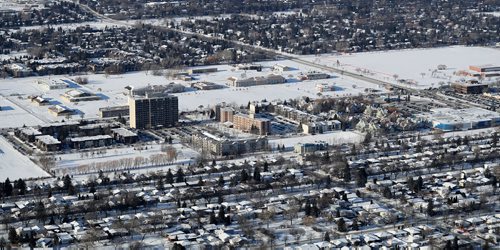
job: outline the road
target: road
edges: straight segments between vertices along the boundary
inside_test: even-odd
[[[228,39],[210,36],[180,29],[171,28],[160,25],[155,25],[156,27],[175,32],[181,33],[190,36],[202,37],[207,40],[219,40],[231,43],[241,47],[268,53],[274,56],[279,55],[281,58],[305,65],[346,76],[363,81],[372,83],[378,85],[387,86],[387,85],[391,86],[395,89],[403,90],[408,93],[415,94],[425,97],[441,101],[455,106],[464,104],[482,107],[482,105],[474,104],[456,99],[451,99],[437,95],[434,91],[426,90],[416,89],[390,82],[380,80],[372,77],[334,67],[305,60],[293,55],[276,50],[262,47]],[[80,3],[76,0],[70,1],[78,4],[81,8],[86,10],[102,21],[121,26],[134,26],[131,22],[113,19],[97,12],[86,5]]]

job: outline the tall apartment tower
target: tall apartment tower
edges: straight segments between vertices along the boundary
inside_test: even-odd
[[[160,93],[146,93],[146,96],[129,96],[128,103],[129,101],[130,128],[145,129],[174,126],[178,121],[178,100],[177,96]]]

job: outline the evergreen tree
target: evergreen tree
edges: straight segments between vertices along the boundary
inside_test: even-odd
[[[453,250],[458,250],[459,248],[458,240],[457,236],[455,236],[453,241],[453,245],[452,246]]]
[[[174,177],[171,171],[171,169],[168,169],[166,177],[166,182],[169,184],[173,184],[174,181]]]
[[[350,182],[351,180],[351,171],[349,166],[346,161],[343,165],[344,165],[343,169],[342,170],[342,177],[345,183],[346,182]]]
[[[36,216],[39,221],[42,222],[44,221],[46,216],[47,216],[46,211],[45,205],[44,205],[42,201],[39,201],[35,209]]]
[[[417,180],[417,191],[420,192],[423,188],[423,180],[421,176],[419,176]]]
[[[4,193],[6,197],[11,196],[12,196],[13,191],[13,187],[11,183],[9,178],[8,177],[4,183]]]
[[[179,168],[176,174],[176,181],[177,183],[184,182],[184,174],[182,169],[180,168]]]
[[[263,165],[263,170],[264,172],[268,172],[269,170],[268,166],[268,162],[266,160]]]
[[[329,232],[326,232],[324,236],[324,241],[329,242],[330,242],[330,237]]]
[[[223,187],[225,183],[223,175],[221,175],[219,176],[218,185],[219,187]]]
[[[34,233],[30,234],[29,241],[29,243],[30,249],[34,249],[36,246],[36,240],[33,234]]]
[[[359,226],[357,221],[358,220],[354,219],[352,225],[352,230],[357,230],[355,231],[359,230]]]
[[[6,241],[4,237],[0,237],[0,250],[4,250],[7,244]]]
[[[15,187],[18,191],[19,195],[24,195],[26,192],[27,187],[25,182],[24,180],[20,178],[20,179],[15,182]]]
[[[356,182],[359,187],[363,187],[366,183],[368,178],[368,175],[365,168],[360,168],[357,172],[356,178]]]
[[[306,216],[310,216],[311,214],[311,205],[309,201],[306,201],[305,207],[304,208],[305,214]]]
[[[216,224],[216,220],[215,213],[212,211],[209,216],[209,223],[212,224]]]
[[[15,229],[11,227],[9,229],[8,235],[8,239],[11,244],[17,244],[19,241],[19,237]]]
[[[221,222],[221,224],[224,220],[226,215],[225,214],[225,210],[224,206],[220,206],[219,208],[218,217],[219,222]]]
[[[254,169],[253,179],[257,182],[260,182],[261,180],[260,169],[257,165]]]
[[[429,216],[434,216],[434,207],[433,200],[429,200],[428,204],[427,205],[426,211]]]
[[[241,177],[240,175],[241,182],[245,182],[247,181],[249,177],[248,174],[244,168],[241,172]]]
[[[67,175],[63,177],[64,188],[65,190],[69,190],[70,186],[72,186],[72,182],[70,177],[71,176]]]
[[[387,185],[385,188],[384,186],[383,192],[383,196],[386,198],[391,199],[392,197],[392,193],[389,187]]]
[[[337,222],[337,230],[340,232],[347,232],[347,229],[346,224],[343,218],[340,218]]]

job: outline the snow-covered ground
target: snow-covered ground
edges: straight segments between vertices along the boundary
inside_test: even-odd
[[[492,12],[481,12],[481,14],[490,15],[492,15],[496,17],[500,17],[500,11],[496,11]]]
[[[75,174],[83,174],[80,172],[87,172],[87,170],[79,168],[82,166],[89,166],[95,164],[110,162],[122,159],[129,158],[135,159],[137,157],[143,157],[147,159],[153,155],[166,154],[161,152],[161,145],[155,143],[146,145],[147,149],[138,150],[131,147],[126,147],[106,150],[106,153],[100,155],[82,154],[81,152],[56,155],[57,161],[56,172]],[[186,164],[199,155],[196,151],[185,147],[180,144],[173,144],[172,146],[177,150],[178,154],[177,159],[173,164]],[[159,167],[153,166],[149,163],[147,163],[136,167],[143,168],[148,171],[152,171],[153,168],[157,171],[163,168],[173,167],[172,165],[165,167]]]
[[[126,25],[119,22],[111,22],[103,21],[99,20],[101,21],[91,21],[75,23],[73,23],[51,24],[50,27],[56,30],[60,28],[64,30],[73,30],[79,27],[88,26],[93,28],[102,29],[106,28],[126,26]],[[25,26],[21,27],[18,29],[10,29],[11,32],[30,30],[40,30],[48,28],[50,26],[44,25],[34,25],[32,26]]]
[[[10,178],[11,181],[15,179],[24,178],[30,178],[45,177],[50,176],[40,168],[27,157],[15,149],[13,147],[3,136],[0,136],[0,180],[3,181],[7,178]]]
[[[271,67],[277,63],[292,67],[294,70],[283,72],[283,76],[288,79],[288,83],[240,88],[227,87],[219,90],[199,91],[192,91],[176,94],[179,98],[179,111],[195,110],[200,106],[209,107],[221,102],[234,103],[241,105],[246,104],[250,101],[259,101],[265,99],[269,101],[280,99],[281,100],[305,96],[318,97],[318,93],[316,89],[316,84],[321,83],[335,84],[339,90],[332,92],[323,92],[321,96],[331,96],[338,97],[362,94],[366,88],[370,88],[384,90],[377,85],[338,75],[332,74],[332,78],[328,79],[311,81],[296,81],[297,76],[317,69],[288,60],[282,61],[261,62],[264,67],[263,72],[235,70],[231,65],[217,65],[219,72],[207,74],[194,75],[196,81],[206,81],[226,85],[229,77],[234,76],[242,78],[257,76],[264,76],[273,73]],[[50,99],[51,104],[60,104],[77,112],[72,119],[80,119],[82,114],[87,118],[97,118],[99,108],[103,107],[123,105],[127,105],[127,98],[125,94],[125,87],[131,85],[135,87],[143,87],[149,85],[159,85],[177,82],[189,87],[192,82],[168,79],[163,76],[156,76],[148,72],[143,71],[117,75],[91,74],[83,76],[88,78],[89,84],[83,86],[73,86],[102,96],[102,100],[76,103],[69,103],[62,99],[60,95],[70,89],[64,89],[45,91],[35,81],[45,77],[32,77],[0,80],[0,89],[2,94],[10,99],[15,98],[16,104],[26,110],[23,114],[33,113],[31,118],[27,119],[17,119],[5,124],[3,127],[19,127],[24,124],[28,125],[32,124],[31,119],[40,120],[44,122],[59,121],[68,118],[62,117],[56,117],[48,113],[47,106],[39,106],[32,104],[27,97],[31,95],[40,95]],[[73,78],[73,76],[52,76],[53,79]],[[9,96],[17,93],[21,98]],[[0,117],[9,113],[0,113]]]
[[[500,49],[494,48],[457,46],[426,49],[415,49],[371,52],[335,55],[329,54],[317,56],[305,56],[304,59],[316,63],[335,67],[360,74],[363,74],[384,81],[396,83],[394,75],[397,75],[397,79],[403,79],[416,81],[416,85],[404,85],[408,87],[419,88],[439,87],[440,82],[447,82],[463,78],[453,75],[454,72],[460,70],[467,70],[470,65],[496,64],[500,65]],[[434,71],[438,65],[447,65],[447,70]],[[337,59],[341,65],[337,67]]]
[[[43,7],[43,2],[45,1],[37,0],[18,1],[10,0],[4,0],[0,1],[0,10],[4,10],[21,11],[28,7],[36,9],[39,9]],[[38,7],[33,7],[33,6],[37,6]]]
[[[19,57],[17,58],[21,57],[26,56],[29,54],[27,53],[23,51],[24,52],[12,52],[8,54],[0,54],[0,61],[14,59],[12,58]]]
[[[31,113],[27,111],[13,102],[14,101],[19,101],[14,97],[4,97],[0,95],[0,108],[2,109],[0,112],[0,128],[18,127],[22,127],[23,125],[30,126],[44,124],[44,121],[38,118]]]
[[[337,145],[345,143],[361,143],[364,139],[364,135],[360,133],[348,131],[334,131],[334,132],[312,135],[308,135],[296,137],[286,138],[273,139],[269,142],[272,146],[283,145],[287,147],[292,147],[299,143],[311,143],[319,141],[323,141],[328,143],[330,145]]]

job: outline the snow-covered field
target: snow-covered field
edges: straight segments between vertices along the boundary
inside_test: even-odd
[[[269,101],[296,98],[304,96],[319,97],[316,88],[316,84],[321,83],[335,84],[339,90],[332,92],[323,92],[322,95],[338,97],[362,94],[366,88],[382,89],[377,85],[338,75],[331,74],[332,78],[323,80],[307,81],[296,81],[297,76],[317,69],[290,61],[261,62],[264,67],[263,72],[235,70],[231,65],[217,65],[219,72],[215,73],[195,75],[195,81],[206,81],[226,85],[229,77],[234,76],[242,78],[257,76],[264,76],[273,73],[271,67],[278,63],[292,67],[294,70],[281,73],[284,77],[288,79],[288,83],[284,84],[259,86],[240,88],[227,87],[219,90],[199,91],[192,91],[176,94],[179,98],[179,107],[180,111],[194,110],[200,106],[209,107],[221,102],[234,103],[241,105],[246,104],[250,101],[259,101],[265,99]],[[37,85],[36,80],[45,77],[34,77],[0,80],[0,89],[2,94],[10,99],[15,98],[16,104],[27,111],[22,114],[32,113],[31,118],[23,119],[17,119],[5,124],[3,127],[19,127],[26,123],[32,124],[31,120],[40,120],[44,122],[59,121],[68,118],[62,117],[55,117],[48,113],[47,106],[35,106],[27,97],[31,95],[40,95],[50,99],[51,104],[60,104],[77,112],[72,119],[80,119],[82,113],[85,118],[97,118],[99,108],[103,107],[123,105],[127,105],[127,98],[125,94],[125,86],[143,87],[149,85],[160,85],[175,82],[190,87],[192,82],[168,79],[163,76],[156,76],[144,71],[117,75],[92,74],[86,75],[90,83],[82,87],[74,86],[102,96],[102,100],[96,101],[73,103],[68,103],[60,97],[67,89],[45,91]],[[52,76],[56,79],[73,78],[73,76]],[[17,93],[21,98],[9,96]],[[0,113],[0,117],[9,113]]]
[[[394,75],[397,75],[397,79],[404,79],[416,81],[417,85],[404,85],[408,87],[421,88],[438,87],[440,82],[447,82],[460,79],[461,77],[454,76],[454,72],[460,70],[466,70],[471,65],[495,64],[500,65],[500,49],[495,48],[452,46],[448,47],[425,49],[414,49],[360,53],[336,55],[327,54],[319,56],[305,56],[304,59],[316,63],[340,68],[348,71],[366,75],[381,80],[396,83]],[[441,70],[433,73],[437,66],[442,64],[447,66],[448,70]],[[341,66],[337,67],[337,59]]]
[[[8,97],[9,99],[5,98],[7,97],[0,96],[0,106],[2,110],[0,112],[0,128],[17,127],[22,127],[23,125],[30,126],[44,124],[44,121],[43,121],[19,106],[12,101],[17,101],[16,97]]]
[[[326,142],[330,145],[337,145],[345,143],[359,143],[363,141],[364,135],[360,133],[348,131],[334,131],[334,132],[312,135],[307,135],[298,137],[286,138],[273,139],[269,142],[272,146],[283,145],[287,147],[292,147],[299,143],[313,143],[318,141],[322,141]]]
[[[135,159],[137,157],[143,157],[148,160],[152,156],[160,154],[166,155],[161,152],[161,145],[157,144],[144,145],[147,149],[138,150],[131,147],[126,147],[106,150],[106,154],[98,154],[94,155],[90,154],[83,154],[79,152],[75,153],[62,154],[56,155],[57,161],[56,172],[66,174],[84,174],[90,170],[90,172],[98,171],[94,169],[81,168],[81,166],[89,166],[97,164],[103,164],[122,159],[129,158]],[[180,144],[173,144],[172,146],[177,150],[178,154],[177,158],[174,162],[174,164],[188,164],[193,159],[199,155],[196,151],[185,147]],[[159,170],[163,167],[152,166],[149,162],[144,164],[140,164],[137,168],[144,168],[148,171],[152,171],[152,169]],[[173,167],[171,165],[163,168]]]
[[[29,5],[32,9],[33,7],[31,6],[40,5],[37,7],[35,7],[35,9],[39,9],[43,7],[43,1],[39,0],[16,1],[13,0],[4,0],[0,1],[0,10],[6,10],[21,11],[24,9]]]
[[[7,178],[10,178],[11,181],[15,179],[24,178],[28,178],[45,177],[50,176],[40,168],[27,157],[15,149],[13,147],[4,137],[0,136],[0,180],[3,181]]]

